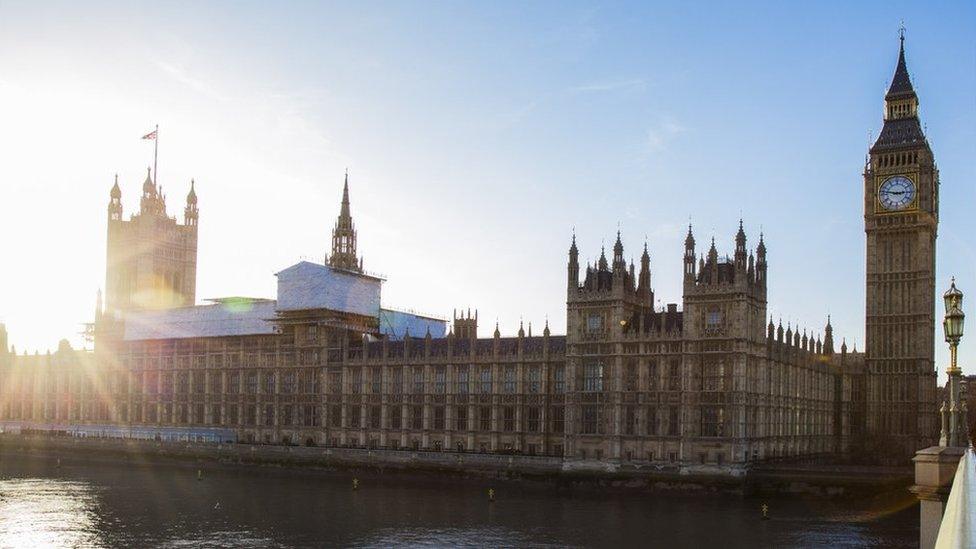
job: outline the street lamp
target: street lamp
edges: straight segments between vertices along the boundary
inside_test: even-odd
[[[946,312],[943,323],[946,342],[950,344],[950,364],[947,369],[949,398],[948,407],[944,402],[941,410],[942,416],[942,432],[940,440],[940,446],[963,446],[968,445],[966,414],[967,415],[966,403],[960,401],[960,384],[961,370],[957,364],[957,348],[963,334],[965,316],[961,308],[962,304],[963,293],[956,288],[953,277],[949,290],[943,295]]]

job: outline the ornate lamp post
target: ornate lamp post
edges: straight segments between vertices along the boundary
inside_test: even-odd
[[[953,278],[950,288],[944,295],[944,299],[946,312],[943,323],[946,342],[950,344],[951,361],[947,371],[949,384],[948,389],[948,403],[944,402],[941,409],[942,429],[939,446],[960,447],[968,446],[968,433],[966,403],[960,401],[960,384],[961,370],[957,364],[957,347],[963,334],[965,316],[961,309],[963,293],[956,288]]]

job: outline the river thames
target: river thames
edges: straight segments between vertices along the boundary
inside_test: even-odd
[[[779,496],[770,498],[664,492],[611,497],[607,492],[571,491],[528,483],[476,481],[419,480],[390,475],[363,476],[353,491],[351,475],[340,473],[311,473],[281,469],[232,467],[205,468],[199,481],[195,468],[168,464],[137,467],[111,463],[57,462],[0,455],[0,547],[280,547],[335,546],[353,547],[532,546],[627,547],[916,547],[919,512],[910,497],[834,500]],[[761,520],[759,508],[764,502],[770,506],[770,520]],[[488,502],[487,488],[496,489],[496,502]]]

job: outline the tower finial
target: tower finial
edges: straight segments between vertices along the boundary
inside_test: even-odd
[[[905,26],[904,21],[902,18],[899,30],[899,38],[903,49],[903,46],[905,38],[906,27]]]

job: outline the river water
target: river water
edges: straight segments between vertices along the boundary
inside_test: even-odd
[[[298,546],[399,547],[490,546],[673,547],[916,547],[919,510],[910,497],[894,496],[861,500],[829,501],[796,497],[757,498],[726,495],[662,492],[616,496],[601,492],[559,489],[527,483],[409,479],[391,475],[363,476],[353,491],[351,475],[259,468],[207,467],[200,481],[193,467],[173,465],[137,466],[64,460],[60,467],[51,459],[0,456],[0,547],[148,547],[291,547]],[[764,502],[770,506],[770,520],[761,520],[759,508]],[[488,487],[496,490],[496,501],[488,502]]]

